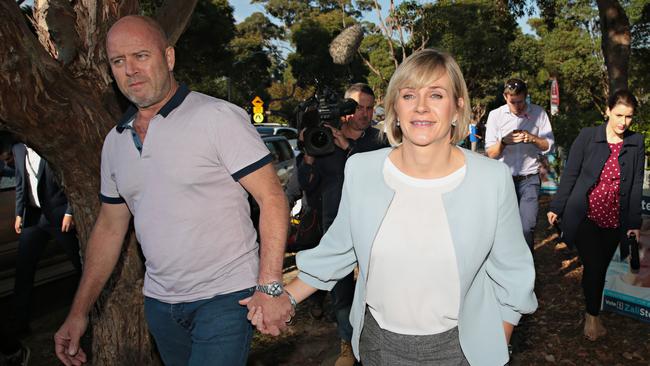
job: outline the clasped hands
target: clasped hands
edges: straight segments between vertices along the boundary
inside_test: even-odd
[[[521,143],[534,143],[536,139],[536,136],[531,134],[525,130],[515,130],[502,138],[502,142],[507,145]]]
[[[286,292],[277,297],[273,297],[269,295],[256,291],[253,296],[247,298],[238,302],[242,305],[247,306],[248,310],[247,319],[263,334],[267,334],[277,336],[287,329],[287,327],[295,314],[295,310]]]

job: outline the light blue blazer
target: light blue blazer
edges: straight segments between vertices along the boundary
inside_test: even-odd
[[[456,255],[460,281],[460,304],[458,324],[460,344],[465,356],[471,365],[505,365],[509,359],[502,321],[517,324],[522,314],[533,313],[538,306],[534,290],[535,271],[532,256],[524,239],[513,181],[508,166],[462,148],[465,158],[467,175],[457,188],[442,195]],[[395,192],[385,184],[383,177],[383,165],[392,147],[371,152],[356,154],[349,159],[346,165],[343,192],[337,217],[316,248],[298,253],[297,260],[300,279],[313,287],[329,290],[359,264],[359,273],[350,318],[353,329],[352,343],[355,356],[359,359],[359,342],[366,306],[366,289],[372,245]],[[413,278],[413,281],[430,281],[426,278]],[[391,288],[385,288],[389,296]],[[404,299],[405,302],[419,299]]]

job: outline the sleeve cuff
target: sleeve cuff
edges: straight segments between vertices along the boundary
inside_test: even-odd
[[[102,203],[113,204],[120,204],[125,203],[125,200],[121,197],[112,197],[104,196],[104,195],[100,193],[99,196],[99,198]]]
[[[329,291],[336,285],[337,281],[323,282],[312,276],[302,271],[298,273],[298,278],[310,286],[322,290]]]
[[[517,326],[522,315],[508,307],[504,306],[500,306],[500,312],[502,320],[507,322],[513,325]]]
[[[231,175],[234,180],[237,181],[249,174],[255,171],[269,163],[273,160],[270,153],[259,160],[243,168],[236,172]]]

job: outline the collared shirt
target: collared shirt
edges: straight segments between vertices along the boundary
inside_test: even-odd
[[[227,102],[188,90],[186,86],[180,86],[176,93],[149,123],[146,138],[139,147],[128,127],[137,110],[131,109],[105,139],[102,153],[101,176],[101,198],[104,203],[126,203],[133,216],[136,233],[146,259],[144,294],[167,303],[191,302],[252,287],[256,284],[259,264],[256,234],[250,218],[248,194],[237,180],[271,162],[271,156],[245,112],[240,108]]]
[[[26,172],[28,179],[28,196],[29,202],[32,206],[40,208],[40,202],[38,196],[38,173],[41,161],[41,157],[32,149],[26,146],[27,152],[25,162],[26,168]]]
[[[525,130],[532,134],[548,141],[549,146],[547,150],[543,151],[539,150],[533,143],[522,143],[506,145],[501,155],[498,160],[502,161],[510,167],[512,176],[534,174],[538,172],[539,166],[538,155],[541,153],[546,153],[550,151],[554,143],[554,137],[549,119],[543,108],[534,104],[529,105],[523,116],[517,116],[511,112],[507,104],[489,112],[488,120],[486,124],[485,141],[486,149],[502,140],[501,139],[516,129],[520,129]]]

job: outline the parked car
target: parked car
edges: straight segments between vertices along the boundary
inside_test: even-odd
[[[290,144],[286,137],[279,135],[261,135],[262,139],[269,150],[273,158],[272,162],[281,184],[284,190],[295,169],[295,157]],[[258,228],[259,218],[259,207],[253,198],[249,196],[249,200],[251,207],[251,218],[256,229]]]
[[[297,144],[298,140],[298,130],[294,128],[277,124],[268,124],[259,124],[255,125],[256,129],[260,135],[276,135],[283,136],[287,139],[291,146],[295,156],[299,152]]]

